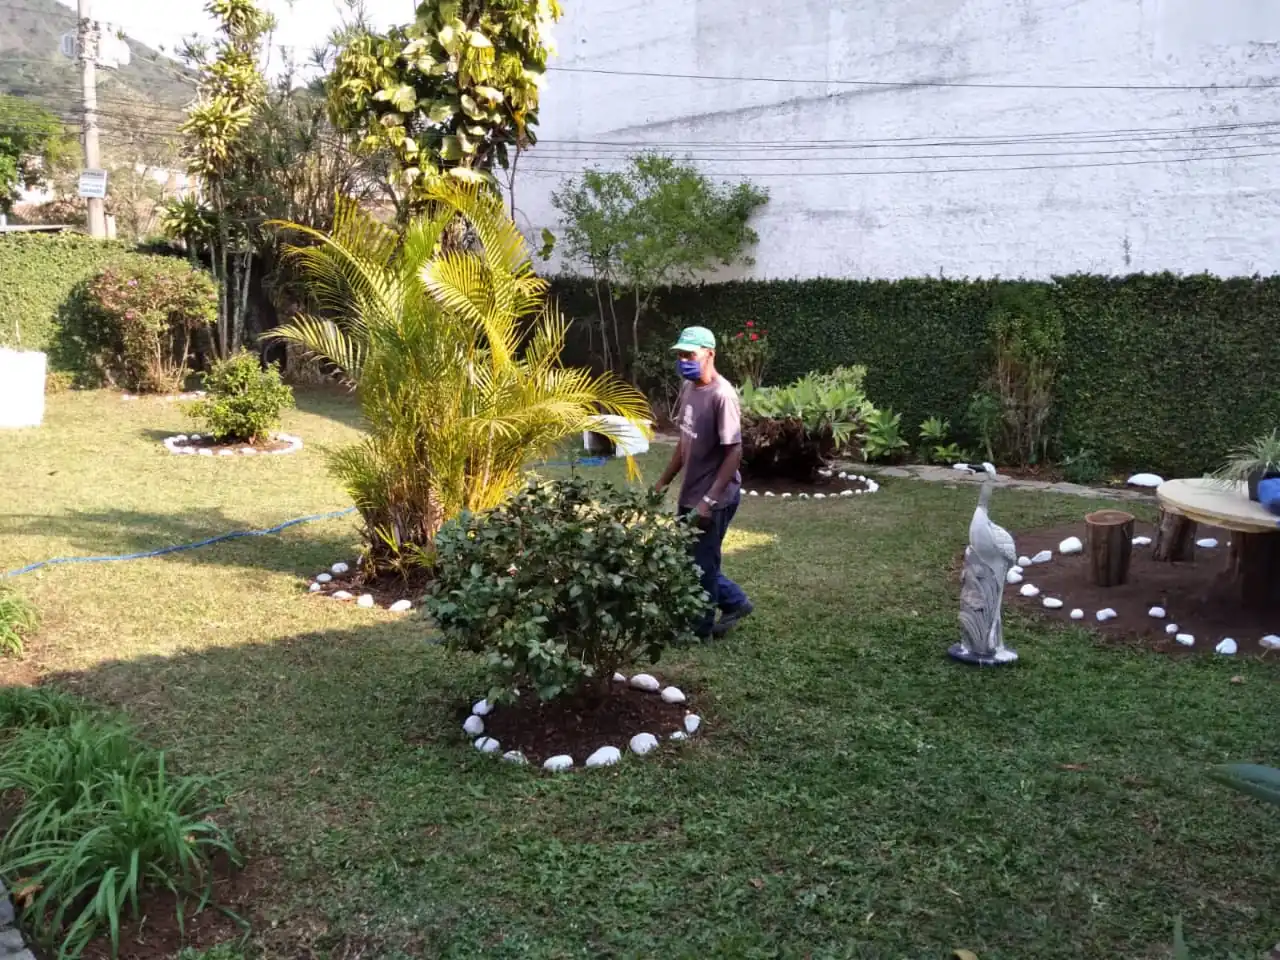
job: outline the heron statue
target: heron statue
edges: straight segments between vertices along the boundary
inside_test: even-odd
[[[950,648],[949,655],[963,662],[984,666],[1008,664],[1017,660],[1017,653],[1003,644],[1002,600],[1010,569],[1016,565],[1017,554],[1014,540],[1010,533],[989,519],[989,505],[997,473],[992,463],[983,463],[982,468],[986,475],[969,528],[969,545],[965,552],[962,576],[960,620],[963,640]]]

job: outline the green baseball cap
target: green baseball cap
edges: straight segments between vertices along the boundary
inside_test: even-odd
[[[681,332],[677,341],[671,349],[675,351],[692,351],[702,348],[716,350],[716,338],[712,331],[704,327],[698,326],[692,326],[686,328]]]

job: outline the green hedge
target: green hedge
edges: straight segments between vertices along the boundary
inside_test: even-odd
[[[1055,420],[1059,454],[1087,450],[1113,470],[1150,469],[1168,476],[1195,474],[1219,463],[1226,450],[1280,423],[1280,278],[1224,280],[1207,276],[1180,277],[1164,274],[1115,278],[1075,275],[1042,285],[1065,319],[1066,331]],[[751,318],[768,330],[775,354],[766,378],[777,383],[842,364],[867,364],[869,398],[899,412],[911,431],[926,416],[939,415],[961,425],[969,397],[981,384],[990,364],[988,322],[994,303],[1024,281],[913,279],[898,281],[817,280],[712,284],[663,291],[645,325],[650,341],[669,336],[680,323],[697,322],[726,333]],[[563,277],[553,284],[563,310],[576,319],[593,317],[597,311],[590,283]],[[586,360],[584,324],[574,326],[573,360]]]

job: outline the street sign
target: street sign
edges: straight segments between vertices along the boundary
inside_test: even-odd
[[[107,171],[103,169],[86,169],[81,171],[78,186],[79,196],[83,198],[93,198],[104,199],[107,194]]]
[[[96,65],[105,68],[120,68],[128,65],[131,60],[131,51],[127,43],[120,34],[119,28],[110,25],[95,22],[94,26],[98,35]],[[79,59],[80,55],[79,37],[76,31],[70,31],[60,36],[60,51],[63,56],[72,59]]]
[[[72,59],[77,59],[79,55],[78,35],[74,30],[63,34],[60,39],[60,51],[63,56]]]

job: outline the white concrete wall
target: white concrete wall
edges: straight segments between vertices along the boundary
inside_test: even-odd
[[[1204,271],[1225,275],[1280,272],[1280,89],[1191,91],[863,87],[813,83],[737,82],[551,72],[546,81],[537,148],[522,160],[516,198],[522,225],[533,235],[558,223],[549,195],[567,174],[590,164],[610,169],[627,150],[586,141],[637,142],[697,158],[709,173],[748,176],[772,194],[755,225],[761,237],[754,267],[736,273],[756,277],[1048,276],[1065,272]],[[1272,0],[567,0],[552,66],[709,75],[994,83],[1198,85],[1277,82],[1280,77],[1280,2]],[[883,145],[895,138],[990,138],[1101,131],[1151,131],[1157,127],[1176,132],[1163,141],[1110,132],[1110,142],[1050,142],[971,146]],[[949,173],[902,172],[975,167],[1100,164],[1190,157],[1196,162]],[[841,148],[816,144],[789,151],[760,143],[857,140]],[[1223,124],[1269,123],[1273,126],[1224,129]]]

